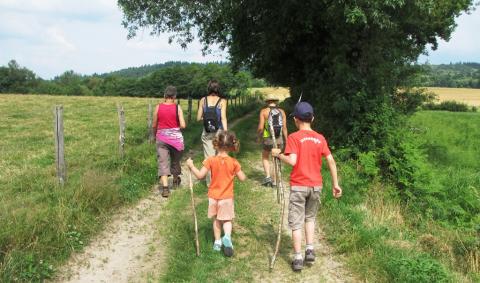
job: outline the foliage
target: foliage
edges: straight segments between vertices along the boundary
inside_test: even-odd
[[[11,61],[8,67],[0,67],[0,93],[34,93],[85,96],[122,96],[145,97],[163,97],[164,88],[168,85],[175,85],[179,93],[179,97],[184,98],[190,96],[197,98],[205,95],[207,82],[212,79],[220,80],[224,96],[236,96],[235,90],[243,90],[253,86],[266,85],[262,80],[254,79],[250,72],[243,70],[234,73],[229,65],[224,63],[213,63],[203,64],[179,62],[169,62],[159,66],[155,65],[138,68],[131,68],[108,74],[100,75],[84,76],[73,71],[67,71],[51,80],[43,80],[37,77],[30,71],[25,68],[20,68],[16,62]]]
[[[248,66],[256,76],[265,77],[270,83],[289,86],[295,101],[303,92],[303,99],[315,104],[318,126],[330,139],[333,144],[358,147],[361,151],[382,148],[389,132],[397,126],[398,114],[393,98],[399,88],[410,84],[410,79],[416,70],[411,66],[429,43],[436,49],[439,38],[448,39],[455,26],[454,18],[471,6],[472,0],[412,1],[395,0],[391,1],[282,1],[187,1],[169,0],[160,2],[151,0],[142,1],[118,0],[124,14],[124,25],[129,31],[129,37],[135,36],[137,31],[147,27],[152,28],[152,34],[172,32],[171,41],[176,39],[181,46],[185,46],[192,41],[196,33],[205,47],[206,53],[214,42],[222,48],[228,48],[234,66]]]
[[[468,88],[480,88],[480,63],[458,63],[452,64],[433,65],[427,64],[421,66],[422,72],[418,74],[417,82],[417,86],[432,87]]]
[[[424,110],[438,110],[454,112],[476,112],[476,108],[468,106],[467,104],[455,101],[443,101],[439,103],[434,103],[432,102],[421,105]]]
[[[20,67],[18,63],[14,60],[11,60],[6,67],[0,67],[0,93],[10,92],[21,93],[29,93],[30,89],[36,86],[38,82],[36,75],[31,71],[25,68]]]

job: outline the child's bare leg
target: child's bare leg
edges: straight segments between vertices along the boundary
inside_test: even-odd
[[[262,162],[266,177],[270,177],[270,159],[269,161],[270,152],[266,150],[263,150],[262,153]]]
[[[296,230],[292,230],[292,234],[293,246],[295,254],[299,254],[301,253],[302,235],[302,229],[298,229]]]
[[[215,218],[213,221],[213,228],[215,241],[219,241],[221,237],[221,235],[222,221],[218,220]]]
[[[223,226],[224,234],[227,235],[231,235],[232,229],[232,221],[228,220],[229,221],[223,221]]]
[[[305,223],[305,234],[306,244],[309,245],[313,245],[314,239],[315,222],[314,221],[310,221]]]

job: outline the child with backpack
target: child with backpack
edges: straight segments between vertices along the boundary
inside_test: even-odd
[[[314,119],[314,114],[312,106],[306,102],[300,102],[295,107],[293,114],[294,120],[298,131],[291,134],[288,137],[286,144],[285,152],[282,154],[280,149],[272,149],[272,155],[279,158],[282,161],[294,167],[290,175],[290,185],[291,187],[289,201],[288,223],[292,231],[293,246],[295,254],[292,263],[292,269],[295,271],[303,270],[304,260],[311,263],[315,261],[315,256],[313,243],[314,239],[315,221],[320,202],[320,193],[322,189],[322,177],[321,173],[322,163],[322,157],[326,158],[332,179],[333,191],[334,198],[341,198],[342,192],[338,182],[336,163],[329,149],[327,142],[323,136],[312,129],[311,124]],[[302,257],[301,249],[302,239],[302,228],[305,227],[306,248],[305,249],[305,258]]]
[[[286,123],[286,116],[285,111],[278,106],[279,99],[270,94],[265,100],[266,106],[260,111],[259,122],[257,129],[258,138],[261,140],[263,146],[262,157],[262,162],[265,174],[265,178],[261,184],[265,186],[273,186],[274,183],[271,176],[270,156],[273,145],[273,140],[272,135],[275,135],[276,144],[276,148],[283,148],[284,140],[287,138],[288,134]],[[274,133],[271,133],[271,128],[273,128]]]
[[[199,101],[199,107],[197,113],[197,121],[203,121],[203,130],[201,138],[203,144],[204,156],[206,158],[213,156],[215,156],[215,150],[212,142],[216,134],[220,130],[228,130],[226,113],[227,109],[227,101],[220,97],[220,86],[219,82],[215,80],[210,80],[207,88],[208,94]],[[208,187],[210,183],[210,175],[207,175],[206,182]]]
[[[203,166],[199,171],[195,166],[191,158],[187,159],[187,165],[191,171],[198,179],[202,179],[206,177],[208,172],[212,172],[212,178],[208,190],[209,205],[208,208],[208,217],[213,219],[214,244],[212,248],[216,251],[220,251],[223,245],[225,255],[229,257],[233,256],[233,246],[231,238],[232,227],[232,223],[234,216],[234,202],[233,197],[234,181],[235,175],[240,181],[244,181],[246,177],[238,161],[227,154],[230,152],[237,152],[239,149],[239,142],[234,133],[229,131],[220,131],[216,136],[213,141],[214,148],[218,153],[214,156],[206,158],[203,162]],[[225,235],[221,238],[222,227]]]

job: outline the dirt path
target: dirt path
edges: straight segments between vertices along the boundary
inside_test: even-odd
[[[150,277],[158,277],[156,273],[157,267],[162,265],[164,258],[164,253],[162,238],[153,228],[156,221],[162,221],[161,214],[165,199],[159,196],[157,192],[153,192],[150,196],[140,202],[134,207],[123,211],[116,215],[112,221],[103,232],[99,234],[83,252],[73,255],[67,264],[58,272],[59,276],[54,282],[145,282]]]
[[[83,252],[74,254],[63,268],[59,270],[53,282],[143,282],[160,277],[165,258],[165,251],[162,237],[154,228],[158,223],[166,220],[161,218],[163,209],[166,199],[162,198],[156,190],[152,190],[151,195],[139,202],[136,206],[122,211],[112,219],[111,223],[107,225],[106,229],[101,233],[87,246]],[[233,128],[242,121],[251,117],[257,113],[250,113],[231,123],[229,127]],[[188,184],[188,173],[182,175],[182,184]],[[193,151],[189,154],[200,155],[201,151]],[[183,173],[189,172],[186,167],[182,166]]]
[[[331,282],[335,283],[344,282],[358,282],[345,267],[343,262],[341,256],[335,254],[334,250],[327,242],[324,234],[319,224],[317,223],[314,246],[316,253],[316,260],[314,264],[309,266],[305,266],[301,272],[295,273],[291,271],[290,263],[290,259],[292,255],[292,251],[287,251],[288,255],[283,252],[281,248],[291,244],[291,231],[288,227],[288,197],[289,197],[288,176],[283,176],[285,202],[284,221],[280,252],[277,256],[274,268],[270,271],[262,268],[254,275],[255,281],[262,282]],[[255,170],[263,171],[260,161],[252,162],[251,165]],[[276,202],[276,193],[271,193],[271,201]],[[278,227],[275,223],[275,234]],[[270,252],[270,256],[273,255],[273,248]],[[256,189],[263,189],[259,185]],[[277,210],[280,211],[280,203]],[[322,193],[330,193],[326,191]]]

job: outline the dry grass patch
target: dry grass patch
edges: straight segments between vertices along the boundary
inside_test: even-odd
[[[441,88],[432,87],[428,88],[425,88],[429,91],[437,95],[440,102],[447,101],[455,101],[464,103],[471,106],[480,106],[480,89],[458,88]]]

